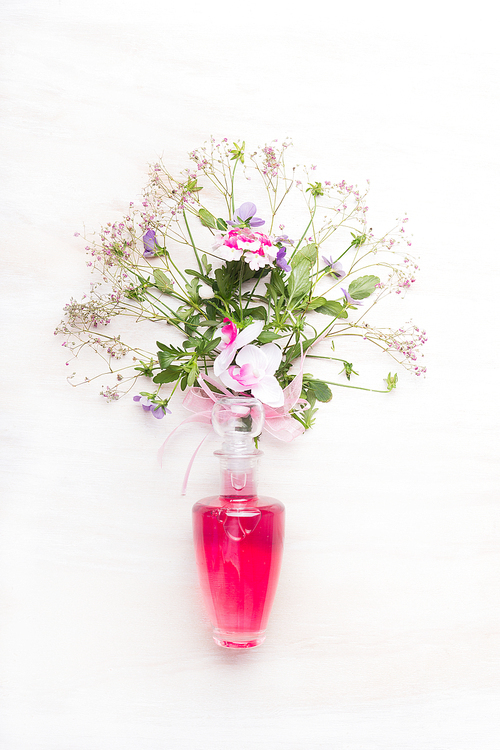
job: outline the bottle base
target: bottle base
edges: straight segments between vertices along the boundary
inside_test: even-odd
[[[216,644],[221,647],[233,649],[238,649],[253,648],[261,645],[264,641],[266,636],[265,631],[262,631],[254,633],[234,633],[224,632],[218,629],[214,630],[213,638]]]

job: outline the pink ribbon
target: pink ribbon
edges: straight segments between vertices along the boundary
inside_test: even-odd
[[[299,371],[293,380],[284,390],[284,403],[282,407],[274,408],[264,405],[265,420],[264,429],[278,439],[289,443],[305,431],[304,426],[292,417],[290,413],[291,409],[298,404],[302,405],[307,403],[304,399],[300,399],[300,394],[302,390],[302,381],[304,357],[303,352]],[[183,406],[193,413],[185,419],[173,430],[169,434],[158,451],[158,460],[162,466],[164,452],[168,442],[178,429],[185,424],[193,422],[211,425],[212,408],[214,403],[224,396],[233,396],[233,394],[219,383],[208,376],[199,372],[198,379],[201,386],[189,388],[183,401]],[[206,434],[198,445],[189,461],[182,485],[181,494],[185,495],[190,472],[198,451],[210,433]],[[222,395],[216,394],[207,385],[212,385],[222,392]]]

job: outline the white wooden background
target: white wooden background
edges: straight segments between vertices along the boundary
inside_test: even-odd
[[[499,114],[498,43],[489,3],[331,3],[323,8],[311,4],[134,2],[130,0],[3,0],[1,90],[2,341],[3,487],[1,538],[1,750],[306,750],[499,750],[499,694],[498,299]],[[287,544],[281,581],[265,645],[251,652],[229,653],[214,646],[199,600],[190,534],[190,505],[211,491],[218,472],[209,439],[194,467],[187,497],[179,494],[184,469],[199,433],[194,427],[181,431],[161,471],[155,454],[168,429],[185,416],[180,405],[170,419],[157,422],[127,401],[107,406],[94,386],[72,390],[66,382],[65,351],[52,332],[70,295],[81,296],[90,282],[83,245],[72,233],[118,218],[141,193],[148,164],[160,155],[175,168],[211,134],[256,144],[291,135],[297,162],[318,163],[330,179],[371,184],[370,210],[381,229],[407,211],[422,272],[411,294],[388,309],[402,322],[412,318],[428,331],[426,380],[401,375],[399,388],[388,396],[336,389],[332,403],[321,409],[315,429],[291,446],[266,440],[260,488],[287,504]],[[366,349],[355,363],[379,384],[392,362]]]

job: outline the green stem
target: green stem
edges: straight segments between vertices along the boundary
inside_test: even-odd
[[[323,359],[339,361],[345,364],[350,364],[345,360],[340,358],[325,356],[320,355],[308,354],[306,352],[306,357]]]
[[[176,389],[179,384],[182,377],[182,374],[177,380],[171,392],[169,398],[168,396],[168,401],[170,401],[175,392]],[[161,383],[160,386],[161,388]]]
[[[233,170],[231,176],[231,200],[232,214],[234,214],[235,210],[234,189],[234,180],[236,169],[239,159],[236,159],[235,162]]]
[[[199,258],[196,246],[193,239],[190,229],[186,216],[185,210],[183,210],[183,215],[190,239],[198,264],[200,272],[203,273],[203,267]]]
[[[290,257],[290,260],[294,256],[296,252],[299,248],[302,242],[314,219],[314,218],[316,211],[317,205],[316,201],[316,197],[314,197],[314,207],[311,216],[310,220],[301,238],[294,249],[293,253]]]
[[[176,264],[173,261],[169,252],[166,256],[167,258],[167,269],[170,270],[168,267],[168,263],[170,263],[181,277],[185,283],[187,283],[187,279],[184,275],[178,268]]]
[[[253,301],[254,297],[254,293],[258,285],[261,280],[263,273],[262,271],[261,273],[258,277],[256,282],[250,293],[249,292],[249,297],[244,309],[246,310],[251,302]],[[267,298],[259,298],[262,299],[266,302],[267,302]]]
[[[244,270],[243,261],[241,261],[239,276],[239,305],[240,311],[239,309],[241,321],[242,319],[242,282]]]
[[[347,249],[339,256],[335,262],[338,262],[354,245],[354,243],[351,243]]]
[[[391,392],[387,390],[371,389],[358,386],[351,385],[345,384],[341,384],[330,381],[321,381],[331,385],[349,388],[362,390],[372,392],[384,393],[388,393]]]

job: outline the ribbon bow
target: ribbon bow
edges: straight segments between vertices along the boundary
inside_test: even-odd
[[[300,396],[302,389],[302,382],[304,354],[302,354],[299,372],[284,390],[284,405],[278,408],[273,408],[263,404],[265,416],[264,430],[285,442],[290,442],[305,431],[304,426],[292,417],[290,412],[295,405],[306,403]],[[169,433],[159,450],[158,457],[161,466],[167,443],[177,430],[185,424],[193,422],[211,425],[211,417],[213,404],[223,397],[234,395],[218,382],[206,375],[199,373],[198,378],[200,386],[194,386],[189,389],[183,401],[183,406],[193,413],[185,419]],[[182,485],[181,494],[185,495],[190,472],[197,454],[203,443],[210,434],[210,431],[202,439],[195,450],[188,464]],[[215,393],[209,388],[209,384],[217,388],[222,394]]]

